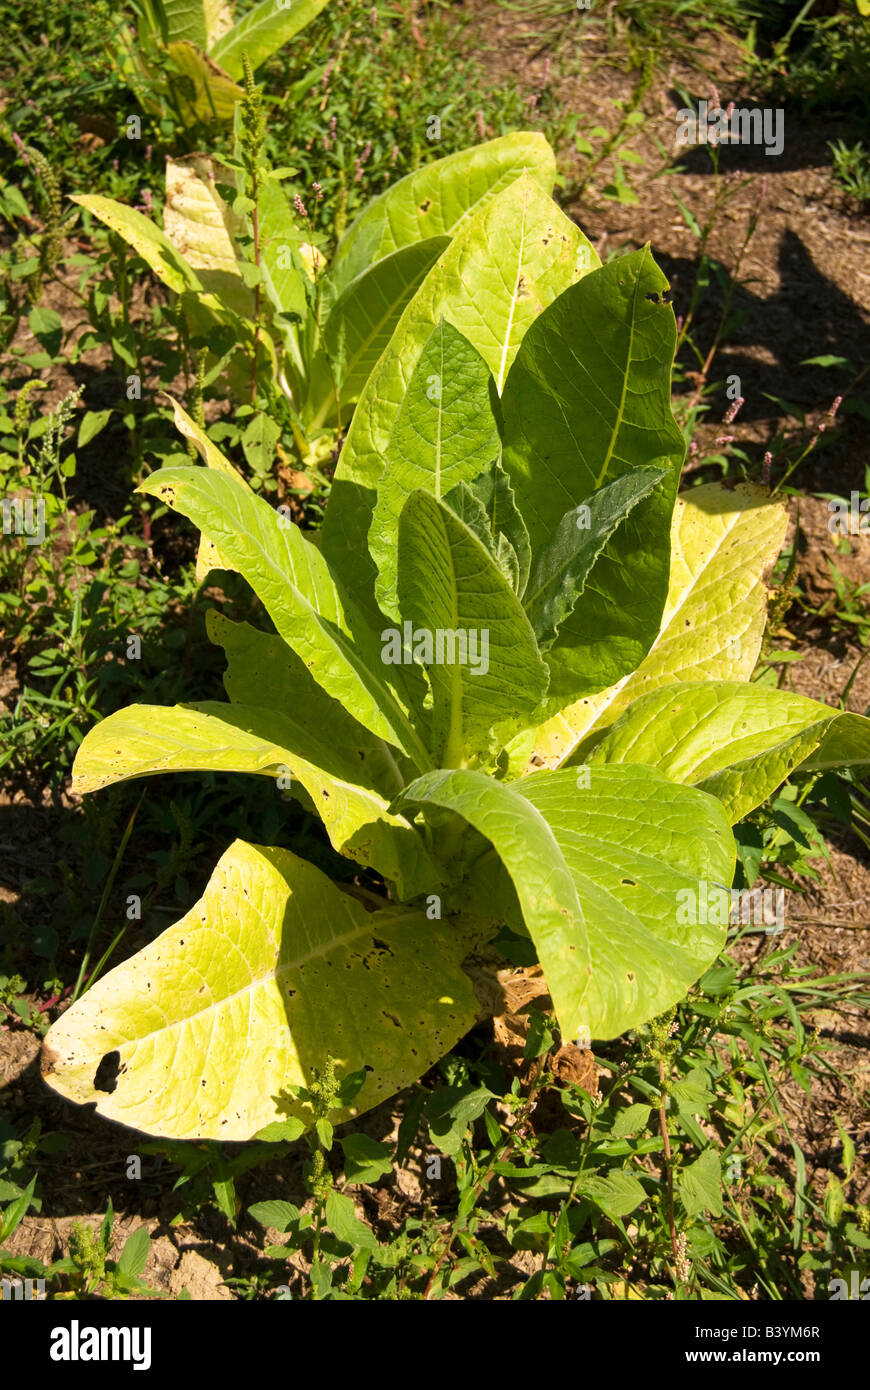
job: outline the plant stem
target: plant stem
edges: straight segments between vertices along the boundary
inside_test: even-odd
[[[258,272],[258,277],[254,292],[254,328],[250,382],[250,399],[253,406],[256,396],[256,379],[260,326],[260,296],[261,290],[259,277],[260,263],[260,245],[258,195],[259,184],[258,171],[255,163],[252,173],[252,198],[254,205],[252,216],[252,225],[254,248],[254,263]]]
[[[663,1060],[659,1058],[658,1065],[661,1092],[659,1110],[660,1126],[664,1149],[664,1158],[668,1199],[668,1222],[674,1261],[674,1274],[675,1286],[679,1283],[677,1271],[679,1263],[679,1254],[674,1216],[673,1174],[672,1169],[672,1155],[666,1115],[666,1104],[667,1098]]]
[[[91,927],[87,943],[72,996],[72,1003],[76,1002],[81,992],[97,937],[102,918],[134,826],[135,820],[144,797],[143,791],[129,819],[111,867],[94,921]],[[90,983],[94,983],[95,971],[91,976]]]

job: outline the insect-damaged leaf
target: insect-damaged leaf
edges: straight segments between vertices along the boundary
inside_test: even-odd
[[[684,680],[749,679],[758,658],[766,617],[768,595],[762,578],[778,556],[788,521],[784,508],[770,499],[762,488],[742,483],[732,490],[718,484],[707,484],[690,490],[678,499],[671,526],[671,563],[668,598],[659,633],[649,653],[634,671],[603,692],[571,703],[537,730],[534,747],[537,759],[551,765],[573,755],[582,757],[585,739],[596,730],[608,727],[637,696],[666,684]]]
[[[709,681],[669,684],[638,698],[620,717],[590,755],[590,763],[634,763],[658,768],[674,782],[700,786],[721,800],[733,824],[766,799],[796,769],[826,769],[870,763],[870,718],[838,710],[796,694],[757,683]]]
[[[725,940],[725,923],[705,920],[699,904],[706,899],[704,883],[731,883],[736,852],[729,824],[719,801],[696,789],[675,786],[654,770],[637,767],[600,767],[539,773],[507,785],[470,770],[426,774],[403,792],[403,802],[429,802],[458,812],[492,843],[513,880],[527,928],[535,944],[564,1037],[614,1037],[676,1003],[717,955]]]
[[[94,1103],[100,1115],[163,1137],[247,1140],[268,1124],[301,1110],[287,1095],[289,1085],[307,1085],[328,1051],[336,1059],[339,1076],[365,1068],[368,1078],[350,1110],[332,1113],[334,1123],[370,1108],[419,1076],[469,1029],[479,1010],[470,981],[459,966],[474,942],[456,922],[443,926],[416,910],[388,908],[372,914],[313,867],[288,851],[235,842],[221,858],[199,903],[137,955],[102,978],[56,1022],[45,1038],[42,1066],[48,1084],[72,1101]],[[113,1056],[114,1087],[106,1090],[94,1084],[98,1069],[106,1056]]]

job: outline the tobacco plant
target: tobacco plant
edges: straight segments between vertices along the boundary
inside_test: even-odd
[[[43,1074],[59,1092],[135,1129],[173,1138],[270,1139],[313,1120],[302,1094],[332,1057],[338,1082],[365,1076],[360,1092],[330,1113],[331,1123],[368,1109],[421,1075],[482,1017],[500,1010],[497,971],[518,935],[542,965],[562,1039],[612,1039],[675,1006],[716,957],[726,937],[735,848],[731,827],[793,772],[870,759],[869,721],[751,681],[766,621],[764,575],[783,543],[785,512],[759,487],[706,485],[677,496],[684,444],[671,412],[669,386],[676,332],[667,283],[647,247],[601,265],[588,239],[552,202],[540,170],[524,172],[465,219],[411,298],[360,394],[317,544],[253,492],[179,406],[176,417],[209,466],[164,467],[141,488],[186,516],[202,531],[205,563],[240,573],[260,597],[274,632],[210,614],[210,635],[227,653],[226,702],[128,707],[89,732],[74,762],[74,791],[87,792],[136,776],[183,770],[251,772],[272,780],[316,813],[357,881],[336,883],[284,846],[229,844],[200,899],[178,923],[95,984],[52,1028],[44,1043]]]
[[[262,0],[237,21],[230,0],[133,0],[138,19],[135,34],[125,26],[112,41],[120,45],[110,53],[122,77],[148,106],[161,115],[167,101],[184,125],[232,119],[244,90],[239,84],[245,55],[255,70],[307,26],[325,7],[327,0]],[[296,83],[299,96],[320,77],[319,71]]]
[[[528,166],[542,188],[553,188],[555,157],[543,136],[529,131],[512,134],[445,157],[405,177],[368,204],[341,240],[330,265],[315,244],[305,203],[298,190],[291,201],[282,184],[295,170],[268,168],[261,159],[263,128],[251,79],[240,113],[235,154],[219,162],[203,154],[167,162],[164,228],[124,204],[99,195],[82,195],[75,200],[124,238],[168,289],[179,295],[194,347],[202,346],[208,354],[208,383],[226,370],[232,392],[247,402],[259,382],[268,390],[279,387],[289,403],[298,450],[303,465],[315,464],[330,454],[401,315],[454,234]],[[245,432],[277,437],[275,422],[260,411]]]

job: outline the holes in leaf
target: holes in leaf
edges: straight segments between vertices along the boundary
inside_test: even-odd
[[[93,1081],[94,1089],[109,1094],[113,1093],[117,1087],[119,1073],[121,1069],[120,1062],[120,1051],[116,1049],[103,1056],[97,1068]]]

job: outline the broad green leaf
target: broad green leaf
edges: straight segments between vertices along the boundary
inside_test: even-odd
[[[203,287],[194,269],[179,252],[169,237],[148,218],[128,206],[99,195],[74,195],[72,200],[89,211],[112,230],[119,234],[150,267],[157,277],[169,288],[179,294],[188,289],[201,294]]]
[[[206,292],[214,295],[234,312],[249,318],[253,312],[253,296],[240,277],[234,241],[244,230],[244,220],[234,213],[217,191],[217,183],[230,183],[232,175],[207,156],[194,155],[182,160],[167,159],[165,182],[164,230],[179,252],[195,270]]]
[[[257,411],[250,419],[243,433],[241,441],[246,460],[252,471],[262,476],[270,472],[276,456],[275,447],[281,436],[280,425],[266,411]]]
[[[286,1120],[272,1122],[256,1133],[254,1137],[258,1142],[279,1143],[285,1142],[290,1143],[295,1142],[305,1131],[304,1123],[294,1118]]]
[[[706,1115],[710,1104],[715,1100],[715,1095],[709,1088],[709,1075],[702,1067],[695,1067],[679,1080],[670,1085],[670,1093],[681,1116]]]
[[[671,571],[668,598],[658,637],[637,670],[601,693],[572,703],[538,729],[535,742],[535,759],[551,766],[564,761],[575,752],[583,757],[583,742],[593,731],[607,728],[635,698],[649,691],[677,681],[748,679],[756,664],[765,624],[768,597],[763,578],[779,554],[787,526],[787,516],[782,506],[769,500],[763,488],[741,483],[733,491],[719,484],[708,484],[689,490],[678,498],[671,527]]]
[[[520,597],[524,596],[530,570],[531,552],[528,531],[517,507],[510,480],[499,457],[491,469],[481,474],[469,484],[470,490],[482,505],[486,513],[491,533],[498,543],[503,539],[510,547],[517,560],[518,575],[516,589]]]
[[[604,265],[573,285],[542,313],[524,338],[504,389],[504,462],[529,534],[534,562],[552,542],[564,515],[606,484],[643,465],[665,468],[666,476],[613,532],[596,563],[594,580],[561,623],[558,638],[547,656],[552,678],[547,707],[555,712],[568,700],[600,690],[638,667],[658,632],[669,587],[669,530],[685,445],[670,408],[670,376],[676,337],[673,309],[662,299],[668,285],[647,247]]]
[[[117,1263],[117,1272],[130,1278],[137,1279],[144,1271],[150,1251],[151,1241],[150,1235],[146,1227],[140,1226],[128,1237]]]
[[[185,40],[204,49],[208,42],[206,16],[204,0],[159,0],[158,9],[162,11],[162,16],[165,24],[164,41],[168,43]]]
[[[212,120],[232,121],[236,104],[244,95],[244,91],[220,65],[216,63],[196,44],[184,40],[168,44],[166,51],[181,76],[181,82],[170,79],[175,97],[182,110],[189,109],[195,120],[206,123]]]
[[[552,538],[537,551],[523,599],[523,605],[531,623],[541,650],[547,652],[555,640],[560,626],[571,613],[584,590],[590,570],[610,538],[636,505],[667,475],[662,467],[643,466],[632,470],[605,484],[583,503],[567,512],[557,526]]]
[[[396,647],[408,649],[427,667],[434,697],[432,750],[438,766],[457,767],[468,753],[485,749],[493,723],[519,717],[538,706],[546,689],[547,674],[528,621],[518,599],[480,541],[440,500],[420,489],[409,496],[401,515],[398,543],[398,601],[402,619],[413,628],[411,643],[396,628]]]
[[[479,1009],[470,981],[459,966],[475,941],[455,921],[443,927],[418,911],[388,908],[372,913],[333,885],[323,873],[286,850],[235,842],[220,859],[201,899],[176,923],[138,954],[97,981],[51,1028],[43,1046],[42,1069],[49,1086],[76,1103],[93,1103],[102,1116],[161,1137],[244,1141],[272,1122],[306,1111],[286,1093],[289,1086],[309,1084],[329,1053],[336,1059],[339,1074],[372,1068],[355,1104],[331,1116],[335,1123],[373,1107],[415,1079],[449,1049],[475,1022]],[[103,1090],[94,1085],[101,1062],[110,1059],[100,1078]]]
[[[261,0],[216,42],[210,51],[210,56],[234,78],[239,79],[243,76],[243,54],[247,54],[254,70],[292,38],[322,11],[328,0]]]
[[[364,1133],[353,1133],[340,1140],[345,1160],[345,1177],[349,1184],[374,1183],[391,1174],[393,1167],[392,1149],[386,1144],[380,1143]]]
[[[356,401],[374,367],[390,339],[401,314],[442,252],[449,243],[449,237],[430,237],[399,249],[363,270],[344,290],[330,311],[324,329],[324,341],[333,363],[340,367],[340,395],[343,403]]]
[[[413,764],[358,722],[340,702],[330,697],[314,678],[305,662],[279,636],[258,630],[246,623],[234,623],[215,610],[206,612],[206,629],[210,640],[224,649],[229,664],[222,680],[230,702],[246,705],[260,705],[279,710],[289,710],[295,720],[320,738],[324,729],[329,729],[329,742],[346,757],[345,775],[348,780],[380,791],[385,795],[394,795],[397,781],[402,786],[414,772]],[[366,764],[368,775],[361,775],[357,768],[360,763]]]
[[[609,1137],[615,1139],[633,1137],[641,1132],[647,1125],[652,1107],[641,1103],[633,1103],[617,1111],[616,1116],[609,1132]]]
[[[429,772],[405,789],[401,803],[432,805],[456,812],[491,842],[513,880],[526,926],[536,946],[564,1037],[576,1037],[592,1022],[585,1004],[593,974],[587,929],[575,885],[551,826],[519,789],[518,784],[505,784],[474,770],[460,769]]]
[[[363,1223],[356,1215],[353,1201],[346,1194],[337,1192],[333,1187],[328,1193],[325,1204],[325,1217],[327,1226],[337,1239],[357,1249],[373,1250],[377,1248],[377,1240],[371,1228]]]
[[[722,1213],[721,1178],[721,1166],[719,1154],[714,1149],[707,1149],[692,1163],[682,1168],[678,1176],[678,1192],[688,1217],[694,1217],[706,1211],[714,1217],[720,1217]]]
[[[697,789],[675,786],[656,771],[639,767],[594,767],[535,773],[513,784],[546,820],[570,871],[587,924],[592,976],[584,1006],[593,1037],[612,1038],[660,1013],[679,1000],[715,958],[725,942],[726,922],[703,920],[708,884],[731,884],[736,854],[729,823],[718,801]],[[686,925],[682,909],[693,900],[697,905],[696,922]]]
[[[258,203],[261,250],[260,261],[264,287],[275,311],[295,317],[301,322],[308,317],[308,304],[304,282],[304,273],[298,261],[299,247],[305,243],[306,234],[299,228],[281,183],[275,180],[266,180],[260,187]]]
[[[823,769],[870,763],[870,719],[854,713],[842,712],[802,696],[760,684],[710,681],[670,684],[640,697],[623,713],[590,755],[590,763],[630,763],[656,767],[673,782],[700,786],[722,802],[733,824],[763,802],[797,768]]]
[[[514,593],[518,592],[520,579],[519,564],[515,550],[504,534],[500,534],[497,541],[493,533],[485,508],[468,484],[463,481],[456,485],[443,499],[444,503],[473,533],[494,560]]]
[[[448,322],[441,320],[430,335],[414,368],[385,453],[385,471],[381,477],[369,541],[370,553],[379,570],[376,593],[381,611],[395,617],[397,605],[396,583],[399,518],[409,493],[422,488],[438,499],[459,483],[470,480],[493,462],[501,447],[492,401],[493,387],[489,368],[475,348]]]
[[[82,448],[100,433],[107,423],[112,414],[113,409],[109,408],[98,412],[86,411],[79,424],[77,443],[78,448]]]
[[[354,613],[353,606],[340,593],[323,555],[290,520],[280,516],[262,499],[226,475],[211,469],[179,468],[162,469],[148,478],[140,488],[190,518],[212,541],[257,593],[281,636],[307,664],[315,680],[367,728],[426,765],[428,757],[397,698],[387,684],[376,637]]]
[[[249,1212],[257,1222],[268,1228],[276,1229],[282,1233],[286,1232],[294,1222],[298,1221],[300,1214],[299,1208],[289,1202],[278,1199],[274,1199],[256,1203],[248,1208]],[[254,1137],[262,1138],[262,1134]]]
[[[255,773],[275,779],[277,789],[299,796],[321,818],[336,851],[376,871],[397,885],[400,897],[406,901],[438,885],[440,874],[417,831],[404,819],[389,813],[387,802],[374,787],[385,766],[371,766],[354,748],[336,748],[331,731],[312,732],[311,723],[263,707],[204,702],[171,707],[131,705],[105,718],[88,732],[77,752],[73,770],[73,786],[80,795],[135,777],[185,771]]]
[[[234,623],[215,609],[206,612],[206,630],[210,641],[224,649],[228,665],[223,677],[224,688],[231,702],[243,705],[256,705],[284,712],[319,741],[327,729],[330,748],[344,760],[342,776],[355,783],[392,795],[400,775],[392,750],[357,721],[314,680],[304,661],[277,635],[261,631],[244,622]]]
[[[45,306],[38,305],[31,309],[28,315],[28,325],[31,332],[49,356],[54,356],[59,352],[63,335],[63,321],[60,314],[55,309]]]
[[[647,1199],[647,1193],[637,1177],[631,1173],[617,1170],[606,1174],[586,1172],[579,1173],[575,1191],[593,1202],[612,1219],[621,1220]]]
[[[455,153],[428,164],[392,185],[383,194],[369,202],[339,244],[329,275],[332,296],[337,297],[372,264],[396,250],[433,237],[453,236],[486,202],[514,182],[525,171],[529,171],[545,193],[552,193],[556,174],[555,155],[543,135],[536,132],[518,132]]]
[[[193,421],[177,400],[168,396],[173,409],[174,423],[181,434],[192,442],[206,465],[232,477],[243,487],[249,488],[243,476],[210,439],[202,428]],[[212,569],[222,569],[232,571],[234,567],[212,542],[203,533],[197,550],[196,569],[197,582],[202,584]]]
[[[434,803],[458,812],[493,843],[513,880],[528,931],[534,940],[564,1038],[576,1037],[587,1027],[592,1038],[613,1038],[675,1004],[715,958],[725,939],[725,922],[703,920],[707,884],[731,883],[736,853],[728,822],[718,801],[702,792],[670,783],[657,772],[643,767],[597,767],[536,773],[508,785],[469,771],[429,773],[405,790],[402,800]],[[693,896],[698,921],[686,926],[681,910]]]
[[[452,324],[484,358],[499,391],[525,332],[539,312],[598,259],[586,238],[546,195],[531,174],[525,174],[485,203],[461,230],[441,256],[402,315],[388,349],[380,359],[361,394],[337,468],[323,531],[323,549],[339,575],[372,611],[375,568],[365,551],[387,447],[412,373],[433,328],[442,318]]]

